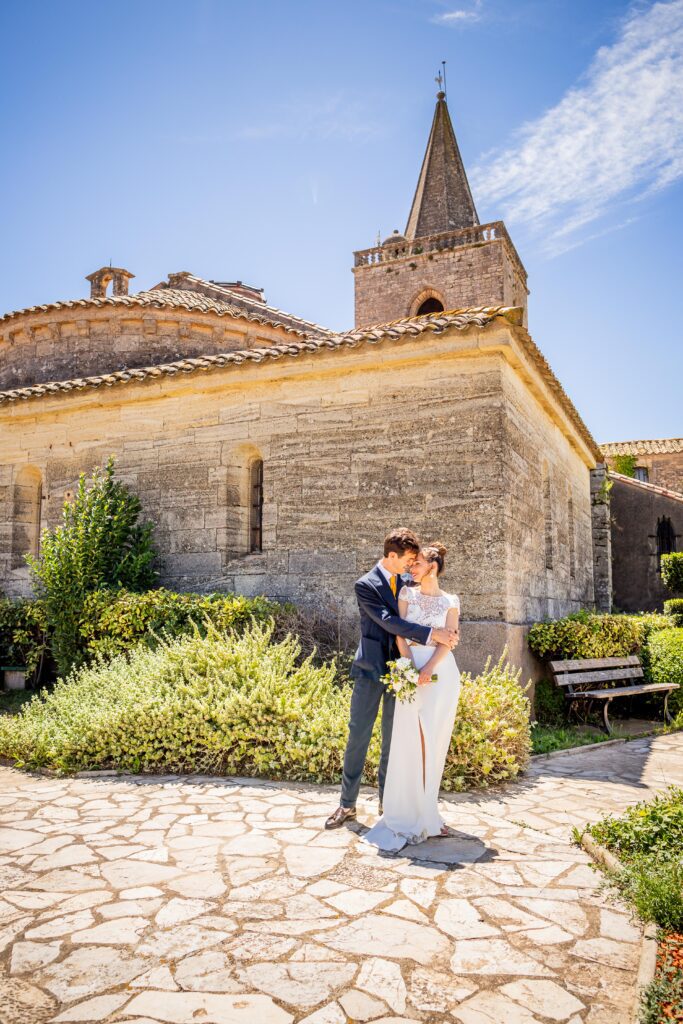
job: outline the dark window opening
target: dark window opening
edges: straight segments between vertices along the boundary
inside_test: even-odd
[[[659,572],[661,568],[661,559],[662,555],[671,553],[676,551],[676,536],[670,518],[663,517],[658,520],[657,529],[657,567]]]
[[[252,462],[250,469],[250,492],[251,496],[250,513],[250,549],[253,553],[262,551],[262,529],[263,507],[263,462],[260,458]]]
[[[634,478],[640,481],[644,482],[648,482],[648,471],[647,467],[636,466],[634,470]]]
[[[423,302],[418,309],[416,315],[424,315],[444,311],[444,306],[439,300],[433,297],[429,297]]]

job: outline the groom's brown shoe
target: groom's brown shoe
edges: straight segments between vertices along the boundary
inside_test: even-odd
[[[352,820],[356,820],[356,807],[346,808],[340,805],[330,817],[325,821],[325,828],[329,830],[338,828],[348,821]]]

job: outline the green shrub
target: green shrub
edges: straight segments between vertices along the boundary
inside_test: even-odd
[[[44,604],[37,600],[0,598],[0,664],[5,665],[25,666],[29,680],[38,675],[43,659],[48,651],[47,619]]]
[[[474,678],[468,673],[462,673],[460,698],[453,737],[446,761],[442,783],[443,790],[460,791],[472,785],[486,786],[516,777],[528,762],[531,747],[529,715],[529,701],[520,683],[521,669],[513,670],[507,662],[507,647],[493,668],[489,657],[482,673]]]
[[[683,593],[683,552],[675,552],[662,555],[660,572],[663,583],[672,593]]]
[[[600,845],[604,846],[625,862],[639,855],[656,854],[668,857],[683,853],[683,788],[671,785],[665,792],[651,800],[637,803],[618,816],[609,815],[588,827],[587,831]]]
[[[683,627],[683,598],[677,598],[673,599],[670,599],[664,602],[664,613],[672,618],[674,626]]]
[[[560,619],[533,624],[528,637],[529,647],[536,656],[545,660],[618,657],[641,653],[650,634],[654,631],[668,628],[671,624],[668,616],[651,613],[642,613],[638,615],[606,614],[596,614],[583,610]]]
[[[645,922],[654,922],[663,928],[678,931],[683,927],[683,862],[680,857],[667,859],[657,855],[648,855],[635,858],[622,872],[608,874],[611,879],[621,891],[622,895],[634,906],[640,918]]]
[[[567,721],[567,702],[563,692],[553,681],[544,678],[537,681],[534,690],[534,720],[540,724],[550,726],[563,726]]]
[[[675,955],[672,945],[666,944],[662,958],[658,957],[657,971],[655,976],[642,993],[640,1002],[638,1024],[667,1024],[672,1021],[683,1020],[683,976],[679,964],[679,956]],[[665,1004],[668,1009],[668,1016],[662,1016]]]
[[[172,638],[191,631],[194,623],[203,634],[205,620],[209,619],[218,631],[227,632],[232,629],[242,630],[254,620],[261,623],[285,613],[285,607],[263,597],[248,598],[240,595],[213,593],[207,595],[175,592],[164,588],[158,588],[140,593],[129,591],[97,590],[87,595],[84,601],[80,630],[83,648],[90,662],[97,654],[108,658],[129,650],[139,643],[154,647],[158,644],[160,631]]]
[[[649,675],[653,682],[660,683],[679,683],[679,689],[672,691],[669,697],[669,708],[673,716],[683,716],[683,628],[677,627],[671,627],[651,634],[648,640],[647,648]],[[677,724],[683,725],[683,721]]]
[[[73,502],[63,504],[63,524],[51,531],[46,528],[42,531],[39,557],[25,556],[30,568],[36,596],[43,601],[51,636],[52,652],[61,675],[82,662],[84,657],[80,632],[84,601],[90,592],[103,589],[144,590],[152,586],[158,574],[152,567],[155,554],[151,542],[152,523],[138,524],[141,502],[121,483],[114,480],[114,457],[110,456],[104,471],[94,468],[91,488],[86,488],[85,473],[80,474],[78,488]]]
[[[100,652],[92,665],[76,669],[47,695],[35,696],[16,717],[0,717],[0,754],[28,767],[44,766],[67,772],[81,769],[116,768],[136,772],[197,771],[333,783],[339,780],[347,736],[351,687],[336,685],[334,666],[315,665],[310,657],[301,662],[299,641],[290,637],[273,644],[273,624],[255,625],[241,634],[223,634],[207,617],[203,632],[192,622],[192,632],[178,637],[161,636],[155,649],[142,644],[107,661]],[[519,675],[501,661],[475,679],[463,674],[460,708],[444,777],[444,788],[454,790],[515,777],[527,762],[529,750],[528,703],[519,685]],[[379,721],[369,749],[366,779],[374,782],[379,754]]]

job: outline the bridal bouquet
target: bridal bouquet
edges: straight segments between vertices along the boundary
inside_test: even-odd
[[[410,658],[402,657],[387,663],[388,673],[381,678],[386,687],[399,701],[407,703],[413,701],[417,690],[419,673]],[[438,676],[434,673],[431,677],[432,682],[437,681]]]

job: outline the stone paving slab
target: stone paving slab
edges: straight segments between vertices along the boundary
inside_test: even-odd
[[[327,833],[322,824],[338,798],[337,788],[268,783],[260,780],[170,776],[51,778],[0,767],[0,1024],[344,1024],[348,1022],[458,1024],[626,1024],[630,1021],[642,930],[604,889],[585,852],[570,843],[570,826],[616,812],[683,779],[683,735],[676,734],[534,762],[523,779],[498,790],[442,797],[443,814],[457,834],[386,856],[358,843],[358,834],[376,818],[376,794],[363,790],[357,825]]]

